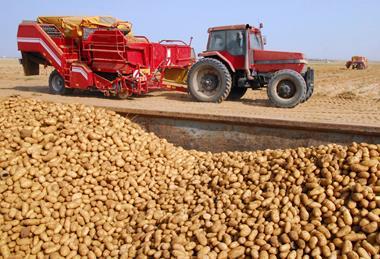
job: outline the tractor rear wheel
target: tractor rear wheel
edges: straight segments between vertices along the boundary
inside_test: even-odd
[[[270,102],[276,106],[282,108],[291,108],[297,105],[306,99],[306,95],[307,89],[306,83],[303,77],[297,72],[293,70],[286,69],[276,72],[269,82],[267,88],[267,92]]]
[[[243,87],[232,87],[232,88],[227,98],[227,100],[236,101],[241,99],[245,94],[247,90],[247,88]]]
[[[203,102],[215,102],[219,103],[225,100],[228,96],[231,90],[232,82],[231,74],[225,65],[221,61],[211,58],[203,58],[193,65],[189,72],[188,79],[188,89],[191,96],[198,101]]]
[[[65,82],[63,77],[59,74],[57,70],[55,70],[50,74],[49,79],[49,89],[50,93],[58,95],[61,94],[68,94],[73,92],[73,89],[65,87]]]

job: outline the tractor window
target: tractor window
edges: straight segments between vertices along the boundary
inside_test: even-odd
[[[220,51],[225,50],[225,35],[226,35],[225,31],[214,31],[216,32],[212,32],[210,36],[210,42],[208,47],[208,51]]]
[[[251,33],[250,46],[251,49],[263,49],[261,41],[260,36],[259,34]]]
[[[240,30],[228,30],[227,33],[227,48],[228,52],[232,55],[244,55],[245,51],[245,35],[244,31]]]

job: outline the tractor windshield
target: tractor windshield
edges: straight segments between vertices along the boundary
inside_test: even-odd
[[[208,47],[208,51],[221,51],[225,50],[227,51],[232,55],[244,55],[245,49],[246,40],[245,39],[245,34],[243,30],[227,30],[225,31],[215,31],[211,33],[210,37],[210,41]]]
[[[215,31],[211,33],[210,37],[210,41],[208,47],[208,51],[220,51],[225,50],[226,46],[225,37],[226,32],[224,31]]]
[[[258,49],[262,50],[263,48],[262,40],[261,39],[261,35],[257,33],[251,33],[250,40],[250,49]]]

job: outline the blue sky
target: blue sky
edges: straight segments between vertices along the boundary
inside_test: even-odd
[[[212,26],[247,23],[256,25],[260,22],[264,23],[263,31],[268,41],[267,49],[277,50],[302,51],[310,58],[348,59],[353,55],[364,55],[373,60],[380,60],[380,0],[321,0],[317,1],[305,0],[293,0],[281,1],[269,0],[265,1],[247,0],[236,1],[194,0],[183,1],[177,0],[148,1],[92,0],[19,0],[8,1],[2,0],[0,8],[0,19],[2,27],[2,34],[0,48],[0,56],[17,56],[16,35],[18,23],[24,19],[34,20],[38,15],[110,15],[132,22],[135,34],[144,35],[154,41],[162,39],[181,39],[187,41],[193,36],[193,46],[197,52],[202,51],[206,45],[207,37],[207,28]]]

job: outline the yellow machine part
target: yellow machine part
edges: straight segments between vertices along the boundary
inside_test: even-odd
[[[189,70],[185,68],[169,68],[165,70],[165,74],[164,81],[169,83],[182,84],[186,84],[187,78],[187,77]]]
[[[132,30],[132,24],[126,21],[122,21],[110,16],[86,16],[82,17],[78,16],[46,16],[44,17],[38,17],[37,22],[43,24],[53,24],[64,33],[66,37],[81,37],[83,34],[83,28],[117,28],[128,33],[125,34],[131,34]]]
[[[365,57],[361,56],[352,56],[352,62],[366,62],[367,60]]]

